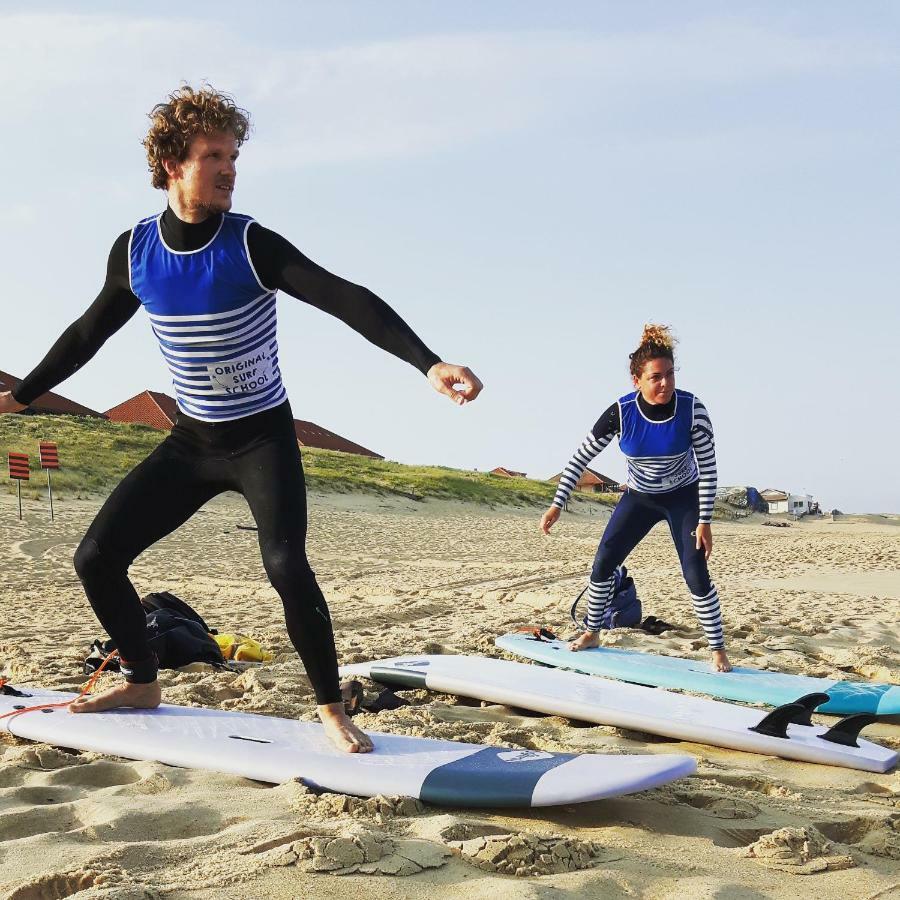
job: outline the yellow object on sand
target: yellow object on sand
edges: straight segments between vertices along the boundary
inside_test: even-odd
[[[270,662],[274,657],[272,652],[264,650],[258,642],[244,635],[238,634],[218,634],[213,636],[226,660],[254,662]]]

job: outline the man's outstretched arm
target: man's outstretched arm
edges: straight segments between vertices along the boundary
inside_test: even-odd
[[[126,232],[115,241],[109,257],[106,281],[97,297],[85,313],[65,330],[41,362],[14,390],[0,393],[0,413],[19,411],[72,375],[94,356],[109,337],[121,328],[134,314],[140,306],[139,300],[130,290],[128,275],[128,241],[130,232]]]
[[[406,322],[384,301],[371,291],[333,274],[312,261],[279,234],[254,223],[248,233],[248,246],[252,262],[263,285],[273,290],[278,289],[340,319],[372,343],[414,366],[426,375],[434,388],[460,404],[473,399],[481,392],[482,384],[468,368],[442,362],[424,343]]]

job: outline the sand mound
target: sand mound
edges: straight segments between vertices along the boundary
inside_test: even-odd
[[[807,875],[825,871],[851,868],[856,864],[851,856],[833,854],[834,845],[813,827],[799,828],[786,827],[764,835],[742,851],[742,855],[756,860],[767,867],[795,874]]]
[[[289,850],[283,850],[277,864],[282,865],[296,864],[310,871],[342,875],[356,874],[405,876],[417,874],[425,869],[439,868],[444,865],[451,852],[428,841],[397,839],[382,831],[358,825],[342,831],[338,836],[319,836],[302,839],[294,843]]]
[[[358,819],[369,819],[379,823],[391,819],[419,816],[426,812],[427,808],[421,801],[411,797],[378,795],[370,798],[364,798],[327,792],[315,792],[304,784],[298,778],[277,787],[273,791],[288,800],[291,808],[305,819],[316,819],[329,820],[342,815],[346,815]]]
[[[598,844],[556,834],[535,834],[498,830],[496,826],[477,823],[459,823],[442,830],[441,836],[450,848],[468,862],[483,870],[519,876],[549,875],[585,869],[597,864],[603,850]]]

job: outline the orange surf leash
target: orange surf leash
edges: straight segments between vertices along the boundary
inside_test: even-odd
[[[118,655],[118,651],[113,651],[108,655],[86,683],[78,696],[73,700],[17,708],[10,712],[0,715],[0,720],[17,716],[28,712],[56,708],[65,708],[77,702],[90,693],[100,675],[108,664]],[[0,690],[7,684],[9,680],[0,678]]]

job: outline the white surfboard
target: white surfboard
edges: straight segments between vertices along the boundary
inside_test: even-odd
[[[382,794],[411,796],[433,804],[461,807],[546,806],[591,801],[652,788],[694,773],[697,761],[686,755],[637,755],[563,754],[373,733],[374,753],[352,754],[336,750],[326,738],[322,725],[247,713],[162,704],[155,710],[122,710],[74,715],[64,708],[23,712],[0,720],[0,729],[24,738],[63,747],[104,753],[131,759],[152,760],[176,766],[217,771],[273,783],[299,778],[309,785],[330,791],[366,796]],[[73,700],[75,695],[19,687],[26,697],[0,695],[0,716],[21,707]]]
[[[363,676],[384,684],[430,689],[587,721],[702,743],[817,763],[836,765],[880,773],[890,770],[898,761],[898,753],[843,731],[835,732],[840,740],[852,739],[853,746],[825,738],[831,730],[820,726],[795,724],[815,702],[799,708],[780,707],[776,713],[604,679],[590,675],[505,660],[469,656],[427,655],[385,659],[341,667],[342,676]],[[770,732],[784,732],[784,736],[754,731],[768,715]]]

